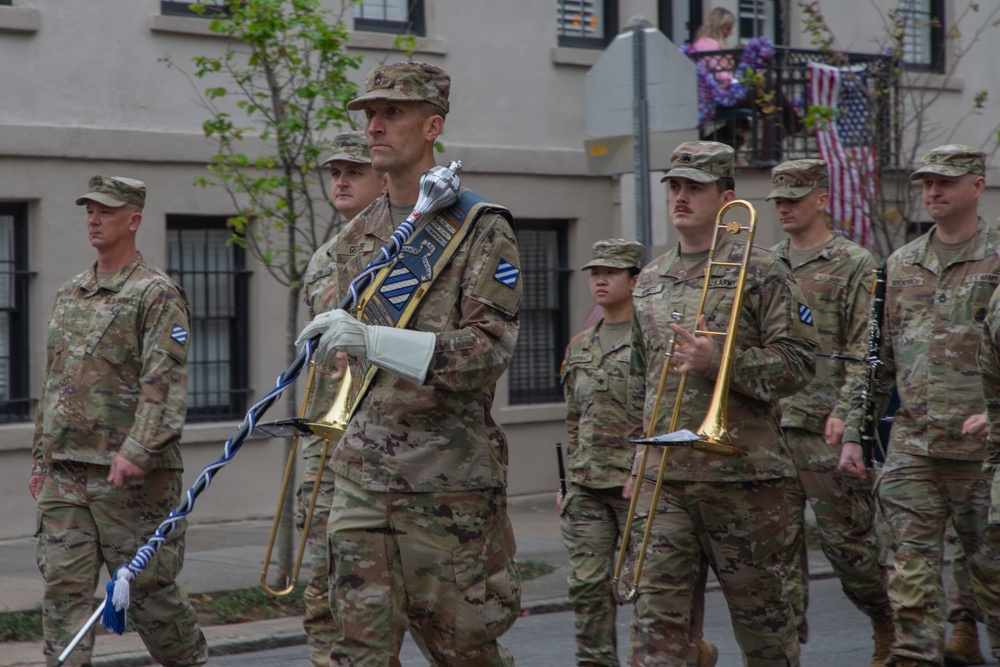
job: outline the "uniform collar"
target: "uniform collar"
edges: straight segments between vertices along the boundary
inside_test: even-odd
[[[104,283],[100,284],[97,279],[97,263],[95,262],[87,273],[81,287],[86,292],[88,296],[91,296],[101,289],[116,293],[120,291],[131,274],[143,261],[141,253],[137,251],[130,261]]]
[[[836,230],[831,230],[832,237],[828,241],[821,245],[817,253],[816,258],[830,259],[834,258],[839,242],[843,237],[842,233]],[[790,239],[786,237],[784,240],[779,243],[774,253],[785,259],[790,259],[790,254],[791,250],[790,243]]]
[[[996,254],[999,239],[990,237],[1000,233],[988,227],[983,217],[979,216],[977,230],[970,245],[963,249],[963,253],[954,259],[953,263],[984,260],[989,254]],[[902,258],[904,264],[921,266],[939,275],[945,267],[941,267],[939,259],[931,244],[931,236],[937,232],[938,225],[936,223],[924,236],[918,239],[910,253]]]

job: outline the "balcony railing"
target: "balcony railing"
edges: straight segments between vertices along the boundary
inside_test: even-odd
[[[898,70],[892,56],[852,53],[838,54],[834,63],[832,53],[776,46],[774,55],[765,67],[757,72],[757,85],[751,84],[744,99],[731,107],[717,106],[715,117],[701,129],[701,138],[720,141],[737,148],[737,165],[766,168],[787,160],[820,157],[815,126],[806,125],[811,105],[818,105],[810,96],[810,62],[824,63],[854,72],[863,83],[867,109],[863,121],[866,135],[871,138],[881,168],[894,168],[898,163],[900,141],[898,97]],[[740,61],[742,49],[696,53],[697,61],[717,79],[724,79]],[[835,118],[844,111],[834,111]]]

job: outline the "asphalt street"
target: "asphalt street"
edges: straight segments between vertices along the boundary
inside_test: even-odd
[[[802,649],[801,667],[837,667],[868,666],[871,655],[871,629],[868,620],[843,596],[838,580],[829,578],[811,581],[809,613],[811,639]],[[569,612],[521,617],[501,641],[513,654],[519,667],[574,667],[573,615]],[[742,667],[742,660],[733,636],[725,601],[721,592],[707,593],[705,637],[718,646],[720,655],[717,667]],[[262,667],[276,665],[287,667],[308,667],[307,651],[303,645],[286,648],[215,658],[208,663],[214,667]],[[402,667],[424,667],[428,664],[412,641],[407,638],[401,657]],[[618,619],[619,652],[623,665],[626,658],[628,643],[628,615],[623,609]],[[984,655],[990,656],[984,634],[981,630],[981,641]],[[994,659],[986,665],[998,665]]]

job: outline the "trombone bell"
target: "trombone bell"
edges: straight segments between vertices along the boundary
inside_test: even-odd
[[[350,419],[350,408],[349,404],[352,379],[350,369],[346,366],[343,377],[340,381],[333,404],[324,416],[319,421],[307,421],[302,425],[317,436],[325,440],[336,442],[344,434]]]

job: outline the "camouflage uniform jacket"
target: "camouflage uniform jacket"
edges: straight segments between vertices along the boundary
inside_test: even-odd
[[[722,457],[681,447],[670,449],[665,479],[677,481],[746,481],[796,476],[796,472],[781,431],[779,399],[803,388],[815,373],[817,340],[814,326],[807,323],[802,310],[803,297],[787,265],[768,250],[753,247],[735,349],[728,403],[728,426],[735,445],[747,453],[746,457]],[[672,331],[669,327],[674,310],[684,316],[681,324],[691,330],[703,286],[705,262],[700,270],[687,276],[676,248],[650,263],[640,274],[633,296],[633,352],[630,367],[630,420],[642,413],[644,433],[649,431],[655,397]],[[723,338],[718,338],[709,369],[704,375],[689,373],[677,429],[697,431],[710,404],[720,363]],[[715,266],[704,309],[708,330],[725,331],[729,321],[739,267]],[[679,376],[668,375],[654,435],[668,432]],[[740,262],[743,247],[727,236],[719,242],[716,259]],[[667,448],[653,447],[647,460],[647,474],[658,470],[660,453]],[[633,407],[644,396],[644,407],[640,410]]]
[[[875,260],[869,251],[836,233],[822,248],[814,258],[791,270],[809,304],[820,345],[820,352],[863,358],[867,352],[868,322]],[[781,424],[783,428],[796,427],[820,434],[824,433],[827,418],[831,415],[845,421],[853,401],[855,383],[866,370],[863,364],[821,358],[817,360],[816,376],[803,390],[780,400],[782,415]],[[790,243],[787,238],[772,249],[779,257],[788,258]]]
[[[629,356],[631,352],[631,337],[628,333],[605,354],[601,349],[598,332],[603,323],[603,318],[597,325],[576,335],[568,346],[562,370],[562,379],[567,407],[566,423],[569,436],[567,451],[570,478],[574,483],[591,488],[610,488],[624,485],[630,473],[634,448],[630,441],[642,435],[637,423],[630,434],[626,421]]]
[[[883,341],[880,393],[886,393],[894,383],[899,393],[900,406],[895,415],[890,440],[890,450],[914,455],[961,460],[980,461],[985,458],[985,444],[960,432],[967,416],[985,411],[983,391],[977,360],[988,304],[1000,280],[1000,229],[980,219],[978,231],[972,243],[946,267],[942,267],[930,241],[937,227],[893,253],[888,260]],[[862,408],[861,396],[856,394],[844,436],[844,442],[858,442]]]
[[[993,474],[1000,469],[1000,290],[996,290],[992,296],[983,330],[983,337],[979,354],[979,365],[989,424],[989,438],[987,442],[984,469],[986,473]],[[993,500],[993,513],[1000,512],[1000,508],[997,504],[1000,498]]]
[[[189,309],[184,289],[138,254],[104,285],[98,285],[94,266],[65,283],[58,291],[48,329],[46,376],[41,395],[33,442],[33,474],[43,474],[51,461],[74,461],[108,466],[118,453],[143,469],[182,469],[180,437],[186,414],[187,373],[186,368]]]
[[[506,486],[508,461],[507,438],[491,414],[496,382],[507,368],[517,340],[522,278],[510,289],[495,277],[501,260],[520,266],[516,241],[511,225],[500,215],[487,212],[480,215],[446,267],[439,273],[407,327],[436,333],[436,347],[423,386],[379,370],[331,458],[332,469],[368,490],[379,492],[443,492]],[[333,265],[325,288],[344,298],[349,284],[375,257],[395,229],[385,195],[354,219],[334,240]]]

